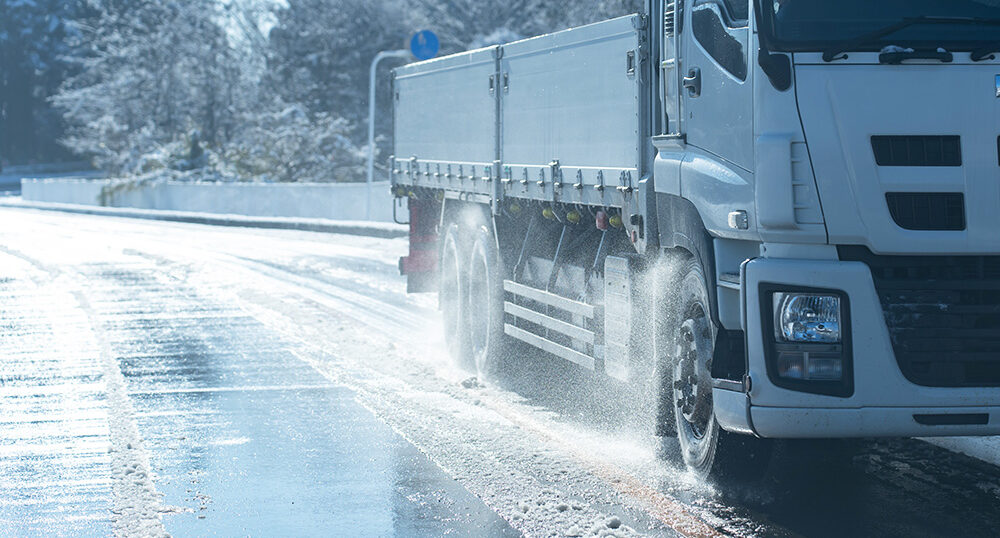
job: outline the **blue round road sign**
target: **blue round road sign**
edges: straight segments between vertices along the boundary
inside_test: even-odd
[[[440,48],[440,43],[438,37],[432,32],[428,30],[422,30],[414,35],[411,40],[410,47],[413,56],[420,60],[427,60],[436,56]]]

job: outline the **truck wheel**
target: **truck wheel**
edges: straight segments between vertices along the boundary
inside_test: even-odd
[[[439,306],[442,311],[445,341],[450,355],[461,367],[468,367],[470,352],[467,323],[466,269],[465,264],[466,256],[458,225],[453,223],[447,225],[443,234],[440,255],[440,275]]]
[[[771,445],[768,441],[731,433],[721,429],[715,417],[713,408],[711,367],[718,330],[710,315],[709,297],[704,270],[695,258],[687,257],[678,265],[673,282],[675,287],[666,291],[674,296],[668,302],[665,324],[664,345],[660,348],[669,355],[660,359],[668,364],[661,378],[666,384],[661,389],[661,398],[672,402],[672,410],[681,459],[687,467],[707,478],[748,480],[762,477],[769,461]]]
[[[480,377],[489,378],[499,373],[506,355],[503,303],[503,269],[495,238],[486,226],[480,226],[474,233],[469,264],[468,281],[469,313],[468,321],[470,346],[474,364]]]

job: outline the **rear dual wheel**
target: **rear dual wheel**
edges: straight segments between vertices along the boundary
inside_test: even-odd
[[[445,335],[450,355],[463,368],[476,371],[481,378],[488,378],[500,372],[506,353],[506,339],[503,329],[503,267],[495,238],[488,226],[478,226],[469,233],[463,233],[456,223],[447,226],[443,235],[440,261],[441,273],[440,305],[443,312]]]
[[[468,282],[469,298],[469,334],[472,363],[481,377],[490,378],[500,373],[507,353],[506,338],[504,333],[503,288],[503,268],[495,238],[487,226],[480,226],[474,233],[469,264]]]
[[[467,273],[465,249],[458,225],[452,222],[446,226],[442,236],[439,267],[440,273],[439,306],[443,316],[444,337],[450,356],[462,366],[471,352],[468,336],[466,277]]]

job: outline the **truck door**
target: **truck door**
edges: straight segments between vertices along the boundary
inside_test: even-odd
[[[752,90],[749,65],[749,2],[745,0],[689,0],[683,15],[686,28],[682,33],[682,126],[688,144],[709,152],[746,170],[752,170],[754,160],[753,141]]]

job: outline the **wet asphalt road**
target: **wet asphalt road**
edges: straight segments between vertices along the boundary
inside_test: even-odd
[[[0,208],[0,536],[89,535],[503,536],[507,535],[880,536],[991,536],[1000,520],[1000,472],[996,467],[914,440],[781,445],[767,478],[759,484],[703,484],[658,457],[656,444],[641,432],[641,414],[614,383],[593,380],[573,367],[539,357],[524,358],[505,378],[485,384],[450,366],[442,353],[433,296],[408,296],[394,265],[406,242],[308,233],[217,228]]]
[[[253,534],[438,535],[448,533],[471,534],[483,529],[498,535],[516,535],[506,523],[355,400],[350,390],[327,381],[286,349],[282,340],[240,309],[199,295],[197,290],[165,277],[147,263],[82,261],[70,268],[50,261],[48,250],[38,258],[0,246],[4,262],[0,286],[3,351],[0,396],[2,442],[0,446],[0,535],[89,535],[167,533],[178,536]],[[115,477],[117,452],[142,452],[128,457],[122,477]],[[115,483],[145,473],[138,492]],[[138,436],[116,431],[115,420],[138,429]],[[119,395],[104,377],[120,377],[124,384]],[[60,279],[73,279],[82,289],[60,285]]]

